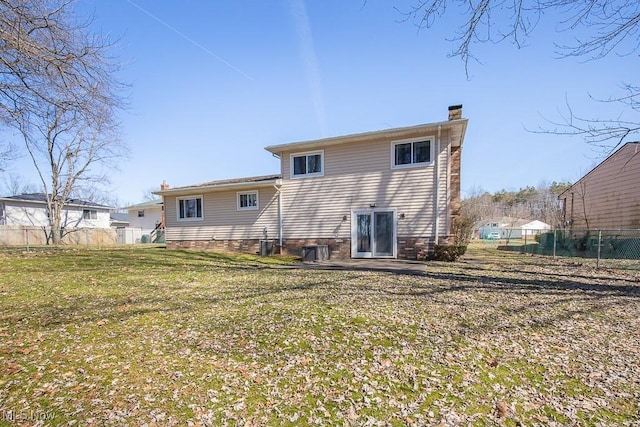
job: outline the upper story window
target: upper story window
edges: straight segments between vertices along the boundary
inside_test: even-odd
[[[291,154],[291,177],[293,178],[319,176],[323,176],[324,170],[324,151],[319,151]]]
[[[246,192],[237,192],[237,210],[258,210],[258,191],[248,191]]]
[[[145,215],[145,211],[143,210],[139,210],[137,211],[137,215],[140,219],[140,217],[144,217]]]
[[[177,218],[180,221],[195,221],[202,220],[203,218],[202,196],[193,196],[191,197],[177,198],[177,209],[178,213]]]
[[[413,140],[399,141],[392,143],[392,168],[400,168],[418,166],[424,166],[431,163],[433,155],[433,146],[431,137],[417,140]]]
[[[92,220],[97,220],[97,210],[85,209],[83,209],[83,219]]]

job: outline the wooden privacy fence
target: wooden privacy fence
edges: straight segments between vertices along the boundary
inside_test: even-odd
[[[9,247],[21,247],[42,246],[52,243],[47,241],[47,236],[51,234],[49,227],[27,226],[0,226],[0,246]],[[113,245],[118,244],[116,230],[108,228],[65,228],[63,234],[60,244],[67,245],[81,245],[90,246]]]

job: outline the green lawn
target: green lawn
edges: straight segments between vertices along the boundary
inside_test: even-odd
[[[154,249],[0,251],[0,425],[202,425],[519,425],[639,425],[640,404],[640,284],[637,276],[614,270],[595,270],[580,263],[509,253],[478,246],[457,263],[427,263],[424,276],[378,271],[307,270],[285,266],[287,259]]]

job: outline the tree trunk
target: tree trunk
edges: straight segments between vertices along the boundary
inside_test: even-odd
[[[50,239],[47,239],[54,245],[60,245],[62,238],[61,213],[61,207],[57,205],[55,200],[51,209],[50,210],[50,227],[51,225],[50,234]]]

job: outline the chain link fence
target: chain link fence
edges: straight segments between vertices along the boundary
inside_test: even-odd
[[[484,243],[495,244],[501,249],[517,251],[524,253],[543,255],[555,257],[573,257],[595,261],[595,267],[624,268],[640,270],[640,229],[630,230],[572,230],[531,230],[522,237],[515,239],[507,237],[512,235],[508,229],[500,239],[490,240],[485,239]]]

